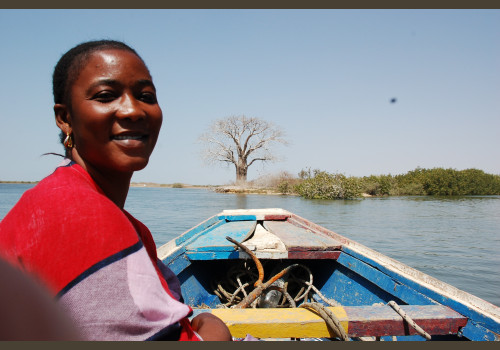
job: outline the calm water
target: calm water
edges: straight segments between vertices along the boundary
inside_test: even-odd
[[[400,261],[417,269],[495,304],[500,306],[500,196],[480,196],[449,198],[411,197],[370,198],[361,200],[343,201],[306,200],[299,197],[283,196],[219,194],[202,189],[136,188],[131,187],[125,208],[149,227],[159,246],[211,216],[225,209],[270,208],[283,208]],[[0,184],[0,218],[2,218],[30,185]]]

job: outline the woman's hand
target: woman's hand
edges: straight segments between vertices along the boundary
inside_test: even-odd
[[[191,324],[194,330],[202,337],[204,341],[231,341],[232,337],[230,332],[228,328],[222,320],[212,314],[208,313],[201,313],[192,319]]]

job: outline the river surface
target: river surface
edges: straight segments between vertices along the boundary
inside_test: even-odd
[[[142,188],[131,188],[125,208],[149,227],[159,247],[190,228],[225,209],[283,208],[333,231],[356,241],[456,287],[500,306],[500,196],[432,197],[400,197],[370,198],[355,200],[307,200],[296,196],[222,194],[202,189]],[[25,184],[0,184],[0,219],[4,217],[26,189],[33,186]]]

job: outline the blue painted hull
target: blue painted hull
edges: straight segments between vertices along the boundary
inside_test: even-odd
[[[207,307],[213,309],[220,307],[227,302],[217,290],[217,286],[228,282],[223,282],[230,270],[240,265],[245,269],[251,269],[254,265],[249,255],[227,240],[228,236],[244,245],[255,254],[264,266],[264,282],[280,269],[293,264],[300,264],[307,268],[297,268],[296,279],[307,280],[306,269],[311,272],[317,292],[310,291],[311,302],[325,303],[320,296],[346,307],[370,306],[376,304],[386,304],[391,300],[400,305],[443,305],[464,317],[464,324],[451,334],[434,334],[431,340],[463,340],[494,341],[499,340],[500,328],[500,308],[465,292],[459,290],[370,249],[360,244],[283,210],[267,210],[225,211],[194,227],[158,249],[159,256],[179,277],[184,301],[194,308]],[[409,334],[398,336],[397,340],[424,340],[422,336]],[[382,340],[393,340],[392,335],[382,336]],[[238,285],[231,276],[236,290]],[[254,287],[249,286],[248,292]]]

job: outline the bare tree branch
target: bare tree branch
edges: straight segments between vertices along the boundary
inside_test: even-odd
[[[284,137],[284,131],[278,127],[271,123],[257,118],[250,118],[243,115],[239,116],[232,116],[214,121],[210,126],[208,131],[200,136],[199,140],[204,146],[202,153],[205,162],[212,164],[222,162],[235,165],[237,182],[242,181],[246,181],[248,167],[257,161],[267,162],[276,160],[277,158],[272,150],[273,146],[279,143],[286,145],[288,144]]]

